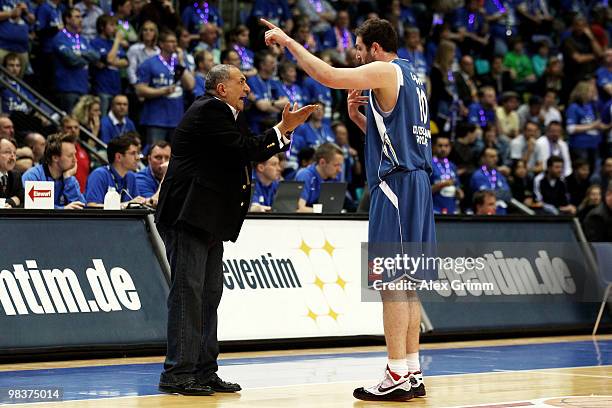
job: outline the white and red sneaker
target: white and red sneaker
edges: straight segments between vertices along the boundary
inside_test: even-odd
[[[408,375],[404,376],[399,375],[391,371],[387,365],[385,372],[385,375],[379,384],[368,388],[361,387],[354,390],[353,396],[358,399],[368,401],[393,401],[400,402],[407,401],[414,398],[413,386]]]
[[[426,397],[426,392],[424,384],[422,372],[420,371],[415,371],[417,372],[409,373],[407,376],[411,384],[413,393],[415,397]]]

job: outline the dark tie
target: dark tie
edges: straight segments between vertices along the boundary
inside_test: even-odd
[[[0,176],[0,188],[2,191],[2,192],[6,191],[7,186],[8,182],[8,178],[7,175],[4,175]]]

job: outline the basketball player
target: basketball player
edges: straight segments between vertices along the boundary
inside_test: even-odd
[[[315,80],[330,88],[351,89],[348,100],[350,117],[366,134],[366,173],[371,192],[370,218],[368,237],[369,243],[401,243],[403,249],[405,243],[435,243],[435,231],[431,190],[429,178],[432,158],[428,108],[424,84],[413,71],[409,61],[397,58],[398,41],[396,32],[387,20],[370,19],[357,29],[356,50],[361,66],[354,68],[333,68],[317,58],[271,23],[261,20],[270,29],[265,34],[266,44],[275,43],[288,49],[303,69]],[[425,389],[419,363],[419,338],[421,314],[420,304],[415,291],[382,290],[384,329],[388,355],[388,361],[384,377],[376,386],[355,389],[353,396],[362,400],[387,401],[405,401],[417,396],[425,396]],[[401,279],[426,279],[422,276],[402,274]],[[358,110],[360,104],[366,105],[366,115],[361,114]],[[362,90],[370,90],[369,97],[360,96]]]

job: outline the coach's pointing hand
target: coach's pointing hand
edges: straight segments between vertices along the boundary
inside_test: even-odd
[[[259,20],[270,29],[265,33],[265,43],[268,47],[273,44],[277,44],[284,48],[291,39],[284,31],[272,23],[262,18]]]
[[[320,108],[318,105],[307,105],[297,110],[297,103],[293,104],[293,109],[290,109],[291,104],[287,103],[284,108],[282,113],[282,117],[281,121],[278,126],[282,134],[285,134],[292,131],[307,120],[313,111]]]

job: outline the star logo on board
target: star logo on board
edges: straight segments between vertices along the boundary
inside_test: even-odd
[[[326,238],[324,246],[321,248],[325,251],[331,256],[333,256],[333,252],[335,249],[335,248]]]
[[[308,257],[310,256],[310,252],[312,248],[308,246],[304,240],[302,238],[302,242],[299,248],[298,249],[304,252]]]
[[[339,313],[337,313],[332,309],[330,307],[330,310],[328,314],[333,320],[337,322],[338,316],[339,318]]]
[[[308,309],[308,314],[306,315],[307,317],[312,319],[315,323],[317,320],[317,314],[313,312],[309,307]]]
[[[343,280],[339,275],[335,283],[339,286],[344,290],[347,283],[347,281]]]

